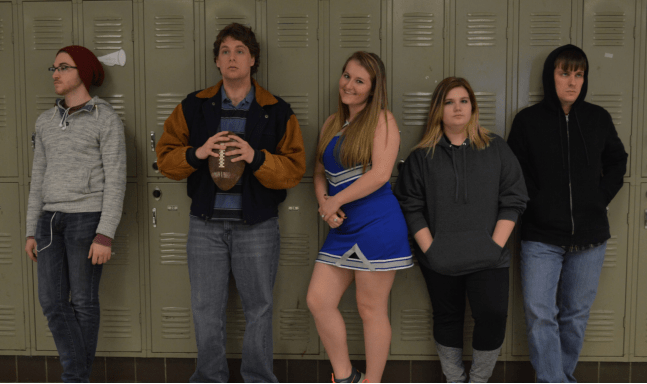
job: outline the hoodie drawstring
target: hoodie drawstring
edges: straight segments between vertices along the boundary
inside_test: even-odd
[[[466,162],[467,164],[466,153],[467,152],[466,148],[462,148],[463,156],[463,170],[464,190],[464,194],[465,202],[467,205],[468,201],[467,180],[467,167]],[[462,147],[465,147],[466,143],[463,143]]]
[[[467,145],[464,143],[459,147],[462,153],[463,161],[463,170],[464,197],[465,203],[468,203],[467,178],[467,167],[466,150],[464,147]],[[455,198],[454,202],[459,202],[459,185],[460,179],[455,161],[454,153],[456,149],[450,143],[450,149],[455,179]]]
[[[563,135],[561,129],[561,114],[559,109],[557,110],[558,118],[558,129],[559,133],[560,151],[562,161],[563,169],[566,169],[565,157],[564,154]]]
[[[66,123],[66,120],[69,115],[69,108],[67,109],[65,109],[62,117],[60,122],[59,123],[59,127],[60,127],[64,130],[66,127],[67,126],[63,124]]]
[[[459,177],[456,166],[455,162],[454,153],[454,148],[453,148],[450,143],[450,147],[452,162],[455,178],[455,198],[454,202],[458,202],[459,181]]]
[[[583,142],[586,157],[587,161],[587,166],[591,165],[590,164],[588,149],[586,143],[581,127],[579,123],[579,119],[577,115],[577,113],[575,109],[573,109],[573,111],[575,114],[577,124],[580,135]]]

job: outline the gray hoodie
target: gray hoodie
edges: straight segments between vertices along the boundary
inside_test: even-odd
[[[107,102],[95,96],[81,109],[68,115],[68,110],[62,107],[62,100],[57,100],[56,106],[41,114],[36,122],[35,148],[27,216],[26,236],[34,236],[38,218],[43,210],[69,213],[90,212],[101,212],[101,218],[97,229],[97,233],[113,238],[121,217],[126,184],[126,154],[124,129],[121,119]]]

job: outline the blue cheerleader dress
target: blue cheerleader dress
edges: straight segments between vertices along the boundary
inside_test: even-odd
[[[412,254],[408,239],[407,226],[397,200],[393,194],[389,182],[369,195],[344,205],[340,209],[348,216],[338,228],[331,228],[316,261],[348,269],[371,271],[382,271],[402,269],[412,266]],[[323,155],[323,164],[329,185],[328,194],[333,196],[349,186],[364,173],[361,165],[347,169],[342,166],[335,146],[340,137],[339,133],[329,143]]]

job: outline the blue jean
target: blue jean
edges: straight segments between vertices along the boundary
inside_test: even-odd
[[[227,382],[229,378],[225,347],[226,341],[226,312],[229,289],[229,278],[232,271],[241,299],[246,323],[243,342],[241,374],[245,382],[278,382],[273,372],[273,342],[272,333],[273,289],[279,261],[280,241],[278,218],[272,218],[254,225],[246,225],[239,221],[203,221],[191,215],[187,245],[188,265],[191,287],[191,298],[198,352],[196,370],[189,382]]]
[[[46,317],[58,351],[63,369],[62,380],[66,382],[88,382],[97,345],[100,317],[98,290],[103,265],[93,265],[88,257],[91,244],[96,234],[96,229],[99,223],[101,212],[80,213],[68,213],[44,211],[39,218],[35,235],[37,246],[38,295],[43,312]]]
[[[521,277],[524,300],[524,306],[531,362],[537,374],[537,382],[575,382],[574,373],[582,346],[591,307],[596,295],[607,243],[581,251],[566,252],[561,247],[539,242],[521,241]]]

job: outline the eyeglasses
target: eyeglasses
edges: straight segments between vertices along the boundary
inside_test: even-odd
[[[62,66],[56,67],[52,66],[47,69],[51,72],[55,72],[57,69],[61,73],[65,72],[71,68],[72,68],[76,69],[77,67],[65,65],[60,65]]]

